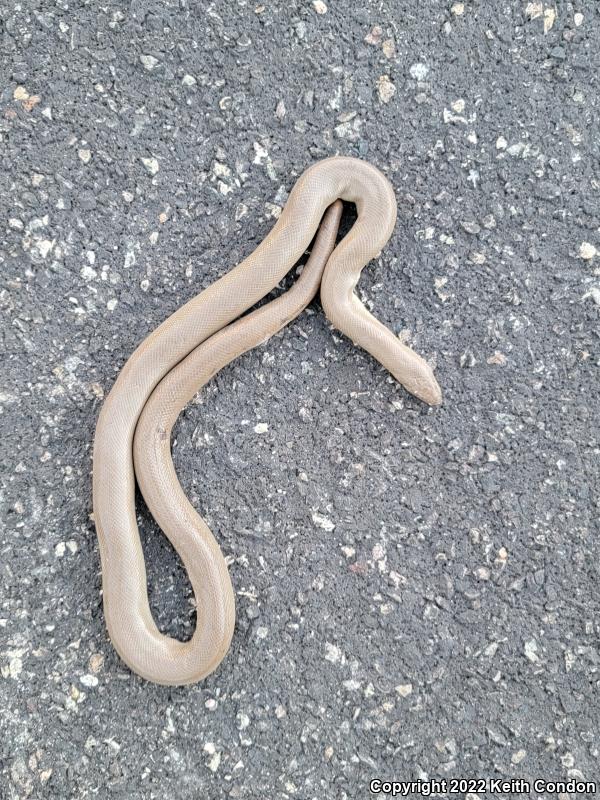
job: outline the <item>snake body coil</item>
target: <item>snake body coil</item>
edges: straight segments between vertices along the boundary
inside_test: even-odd
[[[262,343],[298,315],[320,289],[323,308],[333,324],[385,366],[407,390],[431,405],[441,403],[441,392],[429,365],[368,312],[353,292],[363,267],[378,254],[391,235],[397,214],[393,189],[383,174],[365,161],[336,156],[316,163],[299,177],[274,228],[250,256],[178,310],[145,339],[125,364],[104,404],[97,423],[93,460],[94,515],[102,562],[104,610],[109,634],[116,650],[133,671],[156,683],[171,685],[195,683],[215,669],[229,649],[235,622],[234,592],[220,547],[181,489],[170,457],[170,431],[182,408],[214,374],[240,354]],[[134,493],[136,478],[149,509],[183,560],[197,601],[197,627],[190,641],[182,642],[162,634],[154,622],[148,602],[145,565],[136,520]],[[312,253],[297,283],[285,294],[235,322],[240,315],[271,291],[302,255],[318,230]],[[343,199],[356,205],[357,221],[334,250]]]

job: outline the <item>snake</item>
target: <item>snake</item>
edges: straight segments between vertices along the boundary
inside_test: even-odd
[[[354,292],[363,267],[381,252],[396,226],[396,201],[393,187],[384,174],[371,163],[354,157],[334,156],[315,162],[298,177],[273,228],[250,255],[174,312],[142,341],[121,369],[99,412],[93,445],[93,517],[99,542],[104,615],[110,640],[123,662],[143,679],[166,686],[196,684],[215,670],[228,652],[235,629],[235,593],[224,554],[212,532],[185,495],[174,468],[171,450],[171,431],[182,409],[213,376],[238,356],[262,344],[301,313],[319,291],[324,314],[334,326],[383,365],[407,391],[431,406],[441,403],[442,393],[431,366],[369,312]],[[136,516],[136,483],[150,512],[179,555],[193,587],[197,622],[192,637],[183,642],[160,631],[150,609],[145,562]],[[274,290],[313,242],[311,253],[294,285],[275,299],[249,310]],[[347,234],[336,244],[344,201],[355,205],[357,218]]]

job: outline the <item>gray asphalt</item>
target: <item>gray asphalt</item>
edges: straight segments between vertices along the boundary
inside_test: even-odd
[[[599,779],[600,773],[598,466],[600,260],[599,7],[595,2],[291,2],[21,2],[1,1],[0,245],[3,355],[1,409],[0,743],[2,798],[368,798],[371,779],[491,778]],[[108,642],[101,606],[99,555],[91,514],[91,443],[99,407],[130,352],[162,319],[252,251],[269,231],[296,177],[315,160],[335,153],[365,157],[386,173],[397,191],[399,220],[389,246],[364,272],[359,294],[373,312],[434,365],[445,396],[442,408],[428,409],[397,386],[379,365],[329,326],[317,302],[280,335],[223,371],[183,414],[176,429],[174,456],[182,484],[228,554],[239,604],[232,650],[216,673],[196,687],[167,690],[130,674]],[[153,610],[163,631],[185,638],[195,626],[190,591],[181,564],[139,504]]]

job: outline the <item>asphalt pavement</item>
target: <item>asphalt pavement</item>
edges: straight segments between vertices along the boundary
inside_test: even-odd
[[[3,358],[0,400],[0,747],[2,798],[189,800],[197,798],[369,799],[371,780],[488,779],[600,780],[599,589],[600,140],[599,135],[600,5],[594,2],[354,1],[83,2],[0,1],[0,266]],[[390,243],[363,273],[358,292],[369,309],[432,364],[444,393],[444,405],[431,410],[402,390],[376,362],[328,324],[317,301],[280,334],[222,371],[183,413],[174,432],[174,460],[183,486],[229,558],[239,613],[231,650],[219,669],[199,686],[172,689],[151,685],[129,672],[108,641],[102,610],[99,551],[91,515],[91,448],[98,411],[120,368],[139,342],[172,312],[251,252],[272,227],[297,176],[316,160],[336,154],[364,157],[386,173],[397,193],[398,221]],[[140,503],[139,512],[152,606],[161,630],[185,639],[196,623],[191,593],[181,564]],[[472,790],[469,800],[496,794]]]

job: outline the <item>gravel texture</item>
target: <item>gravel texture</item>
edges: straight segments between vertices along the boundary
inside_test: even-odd
[[[0,1],[1,290],[4,350],[1,404],[0,716],[1,798],[9,798],[368,798],[370,779],[432,777],[599,778],[598,416],[599,412],[600,201],[598,88],[600,9],[596,2],[417,2],[158,2]],[[91,514],[91,444],[98,408],[130,352],[160,321],[256,247],[271,227],[296,177],[315,160],[336,153],[366,157],[387,174],[398,192],[399,220],[389,246],[365,272],[359,290],[368,307],[434,364],[445,395],[442,408],[430,410],[401,390],[371,358],[329,327],[317,302],[281,334],[224,370],[183,414],[176,429],[175,460],[182,483],[230,558],[239,618],[231,651],[216,673],[196,687],[167,690],[130,675],[107,640],[101,605],[99,555]],[[163,631],[186,637],[195,625],[189,587],[178,559],[140,506],[152,604]]]

